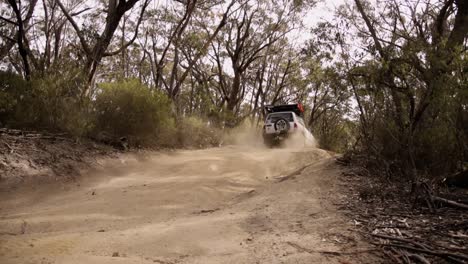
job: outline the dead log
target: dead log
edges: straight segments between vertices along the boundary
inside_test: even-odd
[[[435,201],[443,203],[451,206],[468,210],[468,205],[466,204],[459,203],[454,201],[439,197],[435,196],[432,196],[432,200]]]

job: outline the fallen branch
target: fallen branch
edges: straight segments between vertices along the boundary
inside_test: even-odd
[[[463,254],[459,253],[454,253],[443,251],[431,250],[418,248],[410,246],[397,244],[393,244],[389,243],[391,244],[379,244],[382,246],[394,247],[406,249],[428,254],[437,256],[442,257],[450,257],[459,259],[468,260],[468,255]]]
[[[408,257],[414,259],[415,259],[422,263],[426,264],[430,264],[430,262],[423,256],[416,254],[409,254]]]
[[[394,263],[402,264],[401,260],[400,259],[400,254],[393,249],[388,250],[390,251],[384,250],[383,249],[384,254],[388,256],[394,260],[396,262]]]
[[[416,246],[418,246],[423,249],[429,250],[430,246],[429,248],[427,245],[408,239],[402,238],[385,235],[379,234],[370,234],[373,236],[385,239],[393,240],[407,243],[412,244]]]
[[[456,207],[466,209],[468,210],[468,205],[466,204],[459,203],[454,201],[443,198],[436,196],[432,196],[433,201],[437,201],[443,203]]]
[[[7,142],[3,142],[8,149],[9,149],[11,155],[14,151],[14,150]]]
[[[301,246],[293,242],[287,242],[285,243],[293,247],[300,252],[306,252],[310,254],[317,254],[332,255],[336,256],[345,255],[352,255],[366,253],[377,251],[379,249],[374,248],[359,250],[354,251],[350,252],[327,251],[325,250],[312,250]]]
[[[398,251],[400,254],[405,263],[410,264],[412,264],[412,262],[411,262],[407,251],[400,249]]]
[[[454,263],[461,264],[465,264],[468,262],[460,260],[453,257],[448,257],[445,259],[447,259],[453,262]]]
[[[449,236],[453,238],[462,239],[468,238],[468,235],[460,234],[449,234],[451,233],[447,234]]]
[[[296,170],[285,176],[280,177],[276,178],[279,179],[278,182],[282,182],[292,178],[295,176],[299,175],[308,167],[314,164],[312,163],[310,163]]]

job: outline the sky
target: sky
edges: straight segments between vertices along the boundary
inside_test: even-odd
[[[350,2],[350,0],[323,0],[317,4],[317,6],[309,11],[310,14],[306,17],[305,17],[304,21],[307,26],[312,26],[316,24],[317,22],[329,20],[333,18],[333,15],[335,8],[347,2]]]
[[[310,28],[314,27],[317,23],[333,19],[334,10],[339,6],[347,2],[349,2],[352,0],[321,0],[315,7],[308,11],[306,15],[303,20],[305,28],[300,30],[294,31],[290,34],[289,38],[295,40],[296,47],[300,47],[311,37],[310,32]]]

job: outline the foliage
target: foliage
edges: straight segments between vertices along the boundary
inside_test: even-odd
[[[346,81],[356,101],[357,116],[359,120],[358,132],[359,136],[355,151],[368,157],[369,164],[380,170],[383,168],[387,175],[404,175],[413,180],[421,175],[440,176],[464,169],[463,164],[467,162],[466,130],[462,128],[460,121],[467,112],[462,99],[466,85],[466,74],[461,73],[468,65],[463,50],[463,45],[466,40],[467,26],[458,18],[466,16],[466,2],[445,1],[443,5],[406,1],[407,6],[403,7],[394,2],[389,2],[381,6],[374,6],[366,1],[355,0],[355,6],[345,5],[339,9],[338,19],[332,27],[327,27],[331,36],[338,36],[340,49],[335,51],[343,60],[346,67]],[[349,33],[349,26],[362,33],[357,38]],[[457,5],[457,12],[445,13],[453,5]],[[434,27],[420,27],[420,20]],[[409,11],[413,19],[409,19],[405,11]],[[326,42],[330,43],[336,40],[324,38]],[[425,12],[426,8],[432,12]]]
[[[15,114],[16,108],[20,103],[24,97],[30,85],[20,76],[16,74],[9,72],[0,72],[0,122],[3,126],[11,122],[15,119]]]
[[[2,105],[2,119],[6,125],[13,127],[44,129],[68,132],[73,135],[84,135],[88,130],[89,126],[86,106],[87,102],[77,100],[74,93],[83,84],[78,74],[70,73],[63,75],[55,75],[51,74],[41,78],[34,78],[29,82],[24,81],[21,77],[11,73],[0,73],[0,82],[1,88],[0,101]]]
[[[356,123],[341,116],[342,113],[338,111],[328,110],[331,113],[326,113],[317,119],[314,124],[312,128],[312,132],[314,136],[317,140],[320,147],[321,148],[339,153],[344,153],[351,149],[356,140],[355,136],[356,132]]]
[[[158,135],[174,128],[174,120],[171,113],[171,103],[167,96],[159,91],[153,91],[136,79],[131,79],[110,83],[103,83],[99,85],[99,89],[94,104],[95,119],[94,124],[93,133],[107,133],[113,138],[128,137],[129,141],[134,144],[154,144],[158,142]]]
[[[50,75],[43,78],[35,78],[28,82],[18,75],[11,73],[0,73],[0,114],[2,125],[16,128],[41,129],[66,132],[75,136],[89,136],[108,143],[115,143],[122,137],[127,137],[132,146],[189,147],[202,147],[218,145],[221,134],[220,130],[195,116],[179,117],[177,121],[174,117],[173,105],[165,93],[159,91],[154,91],[135,79],[127,79],[109,83],[102,83],[97,90],[94,100],[76,100],[73,94],[77,87],[84,82],[75,76],[75,82],[71,82],[73,76],[68,75],[64,76]]]

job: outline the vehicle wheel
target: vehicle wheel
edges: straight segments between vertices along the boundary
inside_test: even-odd
[[[288,121],[282,118],[280,119],[279,119],[274,123],[274,127],[276,131],[281,131],[279,132],[288,131],[290,129],[290,125]]]

